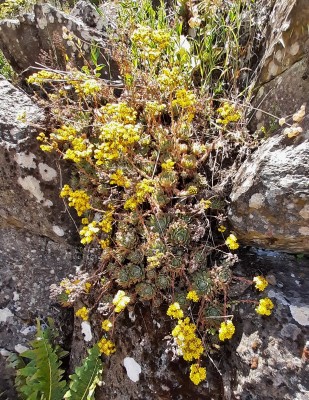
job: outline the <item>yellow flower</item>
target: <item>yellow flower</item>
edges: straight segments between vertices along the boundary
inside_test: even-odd
[[[196,329],[196,325],[190,322],[188,317],[183,320],[179,318],[178,323],[172,332],[172,336],[175,337],[176,342],[183,357],[185,361],[191,361],[194,359],[199,359],[202,354],[203,354],[204,350],[203,344],[201,339],[195,333]]]
[[[206,379],[206,368],[201,367],[197,364],[192,364],[190,367],[190,379],[195,385],[199,385],[198,384]]]
[[[257,276],[253,278],[253,280],[255,283],[255,287],[260,291],[264,291],[264,290],[268,285],[268,283],[266,279],[262,276]]]
[[[200,205],[205,209],[209,209],[211,207],[211,203],[212,204],[210,200],[207,200],[203,199],[200,201]]]
[[[106,319],[108,320],[104,320],[101,325],[102,329],[106,331],[109,331],[112,327],[113,326],[110,320]]]
[[[162,170],[166,171],[170,171],[174,169],[173,168],[175,164],[175,162],[170,159],[167,160],[161,164]]]
[[[193,291],[189,291],[186,297],[188,300],[192,300],[193,302],[197,302],[199,301],[199,297],[196,292],[195,290],[191,290]]]
[[[171,317],[176,319],[180,319],[184,317],[183,311],[182,311],[178,302],[174,302],[176,303],[171,304],[168,309],[167,311],[167,315]]]
[[[237,243],[237,239],[235,235],[234,234],[230,234],[227,238],[225,242],[225,243],[231,250],[235,250],[239,248],[239,244]]]
[[[220,225],[218,229],[219,232],[224,233],[226,231],[226,227],[222,225]]]
[[[85,321],[89,320],[88,319],[88,311],[86,307],[84,307],[80,308],[80,309],[76,311],[75,315],[78,317],[79,317]]]
[[[102,338],[98,343],[98,345],[100,352],[108,356],[115,352],[116,351],[115,344],[109,340],[105,339],[107,338]]]
[[[113,303],[115,306],[114,312],[119,313],[124,310],[127,305],[130,301],[130,297],[126,296],[124,291],[120,290],[119,290],[115,296],[113,300]]]
[[[123,187],[128,188],[132,185],[131,184],[130,180],[126,177],[121,169],[117,169],[115,173],[111,174],[110,178],[110,184],[115,184]]]
[[[233,335],[235,332],[235,327],[232,321],[230,320],[222,322],[219,331],[219,338],[222,342],[223,341],[226,339],[231,339]]]
[[[265,315],[269,316],[271,313],[274,306],[273,302],[268,298],[264,298],[259,300],[259,306],[255,309],[257,313],[261,315]]]
[[[89,293],[90,290],[92,285],[90,284],[92,283],[86,282],[84,286],[84,289],[86,293]]]

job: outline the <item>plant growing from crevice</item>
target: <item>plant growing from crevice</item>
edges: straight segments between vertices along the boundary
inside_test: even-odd
[[[113,90],[114,82],[101,79],[95,60],[87,61],[83,70],[77,70],[69,59],[65,72],[47,68],[34,74],[28,79],[28,83],[43,90],[49,103],[55,127],[51,132],[41,132],[38,137],[43,151],[53,152],[74,164],[78,178],[63,186],[60,194],[81,218],[80,236],[82,244],[100,249],[102,255],[95,271],[84,271],[71,278],[65,279],[52,290],[64,306],[75,305],[82,300],[84,305],[76,310],[76,316],[90,324],[93,317],[102,319],[103,336],[98,343],[99,351],[108,357],[116,351],[113,337],[115,324],[121,320],[121,311],[137,302],[151,305],[154,309],[164,304],[170,317],[178,321],[172,333],[180,355],[191,364],[189,377],[196,385],[207,377],[202,362],[210,343],[216,344],[232,337],[235,332],[228,295],[229,287],[235,278],[231,269],[238,259],[234,252],[239,246],[236,234],[228,230],[226,211],[228,192],[227,184],[236,172],[237,157],[253,143],[245,128],[246,118],[245,110],[239,101],[234,101],[236,79],[228,86],[226,77],[237,68],[229,67],[238,53],[237,35],[240,24],[224,7],[211,9],[218,21],[225,18],[226,27],[232,19],[236,24],[229,27],[228,39],[233,51],[226,49],[215,58],[211,54],[213,66],[207,64],[205,55],[214,49],[202,41],[207,39],[201,30],[194,40],[185,33],[186,22],[176,9],[165,10],[164,4],[155,11],[148,0],[137,2],[120,2],[119,29],[113,33],[113,57],[118,62],[123,81],[121,95],[116,97]],[[257,313],[270,315],[272,303],[269,298],[257,306]],[[225,37],[220,30],[214,32],[212,42],[222,43]],[[210,23],[207,13],[200,15],[202,29]],[[199,66],[200,82],[196,81],[197,66]],[[218,76],[214,75],[215,69],[221,71]],[[239,7],[232,12],[241,12]]]

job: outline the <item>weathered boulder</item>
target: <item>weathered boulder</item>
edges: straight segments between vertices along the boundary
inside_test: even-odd
[[[54,7],[46,3],[34,5],[34,14],[25,14],[15,19],[5,20],[0,21],[0,48],[3,52],[9,63],[16,72],[20,73],[31,67],[38,67],[38,64],[49,65],[57,69],[65,69],[66,54],[74,65],[84,66],[84,60],[80,53],[77,43],[70,39],[68,35],[72,34],[78,38],[86,58],[90,60],[91,45],[96,44],[100,49],[100,56],[97,62],[107,66],[101,72],[102,77],[108,79],[118,79],[118,68],[116,64],[112,59],[107,45],[102,32],[88,26],[80,19],[60,11]],[[96,27],[101,29],[103,25],[101,23]],[[66,32],[64,36],[64,28]]]
[[[44,122],[44,115],[26,94],[14,87],[2,77],[0,78],[0,250],[0,370],[4,370],[4,356],[11,351],[21,352],[35,333],[35,318],[53,315],[58,319],[69,317],[57,306],[53,306],[49,296],[49,286],[75,270],[75,265],[80,263],[76,228],[69,215],[63,202],[59,197],[59,187],[68,174],[53,157],[45,155],[40,149],[36,139],[38,126]],[[8,388],[7,376],[0,374],[0,393]],[[9,391],[5,393],[8,399],[17,398]]]
[[[276,252],[256,250],[256,252],[241,254],[241,261],[234,274],[242,276],[253,276],[261,273],[266,275],[270,283],[266,291],[260,294],[254,293],[249,289],[240,298],[251,300],[268,296],[276,305],[271,316],[267,317],[258,316],[254,310],[254,305],[247,303],[241,304],[235,323],[237,328],[236,337],[228,345],[230,352],[230,357],[225,353],[226,358],[222,364],[226,366],[226,372],[229,376],[231,384],[230,398],[241,400],[304,400],[308,399],[309,389],[309,364],[308,356],[302,355],[309,338],[309,289],[308,280],[309,268],[308,259],[297,259],[293,256]]]
[[[309,252],[309,226],[309,134],[292,140],[280,134],[265,141],[253,155],[249,157],[239,170],[235,178],[231,195],[230,216],[230,221],[240,241],[244,244],[271,249],[277,249],[289,252]]]
[[[254,113],[254,117],[252,121],[252,127],[266,127],[268,133],[272,133],[279,127],[277,118],[286,117],[292,114],[299,109],[302,104],[308,101],[309,83],[309,60],[308,56],[309,42],[308,28],[309,12],[309,2],[306,0],[276,0],[273,4],[269,3],[266,7],[269,11],[269,19],[262,36],[266,40],[263,44],[264,52],[260,58],[256,74],[255,86],[257,91],[253,104],[257,109]]]

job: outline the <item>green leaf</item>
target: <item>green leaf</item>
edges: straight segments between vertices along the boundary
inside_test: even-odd
[[[28,364],[17,371],[16,386],[22,397],[28,400],[37,400],[41,399],[46,400],[62,400],[63,396],[67,389],[66,387],[66,383],[63,379],[63,370],[60,369],[61,363],[58,354],[62,357],[65,353],[62,352],[58,346],[57,349],[53,348],[50,342],[56,335],[55,327],[50,328],[48,327],[43,331],[38,320],[37,327],[37,336],[35,340],[31,342],[32,350],[27,350],[20,355],[31,360]]]
[[[74,374],[70,376],[71,381],[70,384],[70,388],[65,395],[63,399],[78,400],[94,400],[94,395],[95,389],[101,380],[103,367],[102,362],[100,358],[100,353],[99,349],[96,344],[92,349],[88,350],[88,355],[80,367],[77,367]]]

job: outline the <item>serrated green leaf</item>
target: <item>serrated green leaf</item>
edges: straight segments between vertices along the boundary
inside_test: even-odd
[[[94,400],[94,395],[95,389],[98,384],[101,380],[103,367],[102,362],[100,358],[100,353],[99,349],[96,344],[92,349],[88,350],[88,355],[80,367],[77,367],[74,374],[69,376],[71,380],[70,387],[66,394],[65,393],[64,399],[77,400]]]

